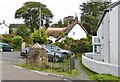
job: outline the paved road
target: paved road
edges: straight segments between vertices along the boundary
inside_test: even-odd
[[[2,56],[2,62],[1,61],[0,64],[2,63],[2,76],[2,80],[65,80],[65,79],[58,77],[46,74],[42,74],[42,73],[31,70],[30,70],[23,68],[22,68],[15,66],[16,63],[20,63],[18,62],[23,60],[21,57],[20,59],[19,52],[1,52]],[[67,81],[63,81],[61,82],[65,82]]]

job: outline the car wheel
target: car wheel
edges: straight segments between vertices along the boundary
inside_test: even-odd
[[[68,53],[64,52],[65,53],[61,53],[66,57],[64,58],[67,58],[69,57]]]
[[[53,61],[56,62],[60,61],[59,60],[59,58],[57,57],[53,57]]]

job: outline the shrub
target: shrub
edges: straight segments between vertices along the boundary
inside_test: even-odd
[[[20,36],[16,36],[12,39],[14,46],[15,49],[16,47],[16,50],[20,50],[22,42],[23,42],[23,38]]]
[[[89,41],[85,40],[80,40],[80,43],[76,45],[72,45],[71,47],[73,48],[71,50],[75,53],[80,53],[91,52],[92,50],[92,46]]]
[[[3,34],[2,36],[5,38],[13,38],[14,36],[14,34]]]
[[[12,41],[12,39],[10,38],[4,38],[3,37],[2,42],[7,43],[11,43]]]
[[[34,43],[44,44],[47,43],[47,37],[43,28],[41,31],[41,33],[40,32],[39,30],[35,30],[34,33],[33,32],[30,36],[31,41]],[[41,34],[41,36],[39,35]]]
[[[3,36],[1,41],[5,43],[12,44],[12,38],[15,36],[12,34],[5,34],[1,35]]]
[[[79,40],[74,40],[71,38],[65,38],[67,39],[61,42],[56,42],[55,44],[60,47],[64,49],[67,49],[77,54],[79,54],[87,52],[91,52],[92,51],[92,47],[91,42],[92,44],[91,40],[91,36],[90,35],[87,39],[83,38]]]

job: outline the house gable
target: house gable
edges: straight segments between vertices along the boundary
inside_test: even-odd
[[[68,37],[75,39],[75,40],[83,38],[86,38],[87,34],[86,33],[79,24],[75,24],[68,34]]]
[[[1,24],[0,27],[0,34],[9,34],[9,30],[8,26],[4,25],[6,24]]]
[[[86,37],[88,33],[87,31],[79,21],[78,23],[78,19],[79,18],[75,17],[75,21],[74,21],[67,26],[68,27],[60,28],[54,28],[56,27],[52,28],[50,27],[46,29],[46,35],[50,38],[48,39],[52,39],[51,36],[55,37],[54,38],[54,41],[56,38],[56,41],[60,41],[65,39],[67,37],[73,38],[75,40],[83,38],[87,38]]]

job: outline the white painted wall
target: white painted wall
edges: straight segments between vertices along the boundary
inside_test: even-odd
[[[103,38],[102,38],[104,35],[104,29],[102,28],[104,23],[103,21],[97,31],[97,36],[101,37],[100,38],[101,46],[101,60],[105,59],[104,58],[104,49]]]
[[[9,34],[9,28],[3,24],[1,25],[0,26],[0,34]]]
[[[57,39],[52,36],[49,36],[48,39],[53,41],[53,44],[56,40]]]
[[[106,13],[104,18],[102,22],[97,31],[97,36],[99,36],[102,44],[102,50],[101,48],[102,54],[101,52],[102,56],[103,60],[104,58],[104,62],[97,61],[88,57],[87,58],[85,54],[85,57],[83,54],[82,57],[82,61],[83,65],[84,65],[91,70],[98,73],[103,74],[101,73],[106,74],[111,74],[115,76],[119,76],[120,78],[120,60],[118,64],[118,60],[120,57],[120,35],[119,37],[120,33],[120,5],[115,7],[112,10]]]
[[[110,63],[110,45],[109,47],[110,43],[109,44],[110,41],[109,36],[110,36],[109,23],[110,20],[108,19],[110,19],[109,14],[110,13],[106,13],[106,14],[103,20],[104,24],[103,25],[103,30],[104,28],[103,33],[103,37],[102,41],[103,39],[104,51],[103,49],[104,53],[103,51],[104,55],[104,62]]]
[[[85,32],[81,27],[79,24],[76,24],[70,32],[69,31],[68,37],[73,38],[75,40],[81,39],[82,38],[86,38],[87,34]],[[75,34],[76,35],[73,35],[73,31]]]
[[[98,36],[100,37],[102,45],[102,50],[101,48],[102,54],[101,52],[102,58],[103,60],[104,58],[104,62],[110,63],[116,65],[118,65],[118,43],[119,45],[118,40],[118,6],[116,6],[116,7],[112,9],[109,13],[107,12],[99,28],[98,27],[97,36]],[[103,40],[102,38],[103,36]]]
[[[110,61],[110,42],[109,44],[110,41],[110,37],[109,39],[110,35],[110,30],[109,32],[110,29],[109,24],[110,26],[109,22],[110,24],[109,20],[110,22],[109,13],[107,12],[103,19],[103,20],[99,28],[98,27],[97,36],[101,37],[100,38],[101,44],[101,59],[105,61],[103,62],[105,62],[109,63]]]
[[[68,36],[65,36],[61,38],[58,42],[64,41],[67,37]]]
[[[118,6],[118,42],[119,44],[118,44],[118,60],[120,60],[120,5]],[[120,61],[118,61],[118,66],[120,66]],[[120,75],[120,72],[119,72],[119,75]],[[120,71],[120,70],[119,71]]]
[[[118,73],[118,72],[120,69],[120,67],[119,67],[116,65],[111,64],[99,61],[94,60],[87,57],[83,55],[82,56],[82,64],[91,70],[97,73],[102,74],[110,74],[118,77],[118,75],[120,78],[120,75]]]
[[[113,11],[110,11],[110,20],[111,18],[110,23],[110,63],[117,65],[118,65],[118,45],[119,43],[120,44],[119,42],[118,44],[118,36],[119,36],[118,33],[118,6],[116,6],[116,7],[111,10]]]

